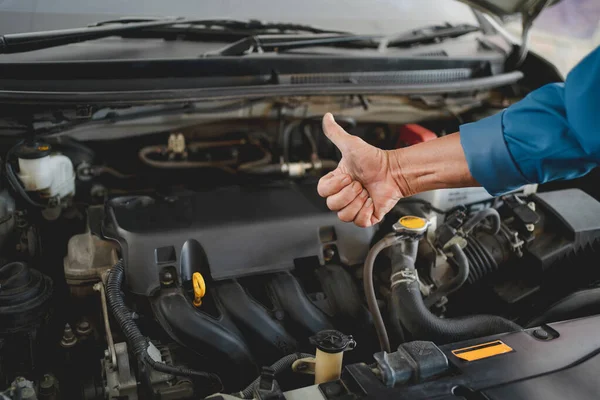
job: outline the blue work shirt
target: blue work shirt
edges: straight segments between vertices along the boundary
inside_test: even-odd
[[[585,174],[600,164],[600,47],[598,47],[575,67],[568,75],[565,82],[546,85],[528,94],[525,98],[493,116],[460,127],[461,142],[471,174],[490,194],[498,195],[530,183],[542,183],[555,180],[576,178]]]

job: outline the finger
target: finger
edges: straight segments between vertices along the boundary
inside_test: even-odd
[[[358,213],[354,221],[355,224],[360,227],[368,227],[372,225],[371,220],[374,210],[372,198],[368,198],[365,203],[361,209]]]
[[[336,170],[331,172],[324,176],[319,180],[317,188],[318,194],[322,197],[327,197],[335,194],[341,191],[345,187],[349,185],[352,181],[351,177],[347,174],[340,173]]]
[[[353,136],[346,132],[341,126],[336,123],[332,114],[327,112],[323,118],[323,122],[322,124],[324,133],[342,153],[346,150],[352,140]]]
[[[359,182],[355,181],[349,185],[345,187],[337,193],[328,197],[327,200],[327,207],[333,211],[338,211],[350,204],[360,193],[362,190],[362,186]]]
[[[381,202],[378,202],[378,204],[374,204],[373,220],[374,219],[378,221],[376,222],[378,222],[383,219],[383,218],[391,208],[386,204]]]
[[[361,193],[348,205],[339,211],[337,215],[340,220],[344,222],[350,222],[354,221],[354,220],[368,198],[368,193],[366,189],[363,189]]]
[[[383,219],[380,217],[376,217],[374,214],[371,218],[371,225],[374,225],[380,222]]]

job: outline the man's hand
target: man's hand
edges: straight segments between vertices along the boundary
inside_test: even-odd
[[[379,222],[405,194],[401,188],[403,182],[396,181],[401,177],[397,160],[392,152],[382,150],[368,144],[358,137],[349,134],[335,122],[332,114],[328,113],[323,117],[323,129],[327,137],[335,144],[342,154],[342,158],[336,169],[320,179],[317,190],[320,195],[327,198],[327,204],[330,209],[338,212],[338,217],[344,222],[353,222],[360,227],[367,227]]]

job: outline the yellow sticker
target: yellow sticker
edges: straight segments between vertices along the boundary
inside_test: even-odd
[[[489,342],[461,349],[452,350],[453,355],[465,361],[474,361],[491,357],[515,351],[503,342],[499,340],[496,341]]]
[[[427,223],[425,219],[413,216],[405,216],[401,218],[400,217],[399,223],[404,227],[410,229],[421,229],[425,227]]]

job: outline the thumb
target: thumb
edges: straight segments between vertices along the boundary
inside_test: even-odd
[[[332,114],[327,112],[324,117],[322,122],[323,130],[325,134],[338,149],[343,153],[347,149],[350,144],[350,139],[353,137],[343,129],[340,125],[336,123]]]

